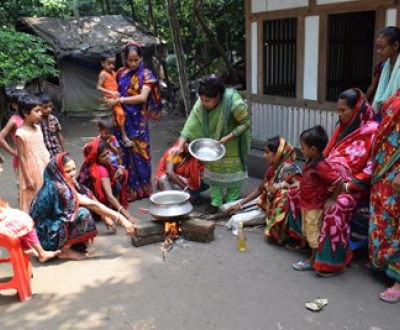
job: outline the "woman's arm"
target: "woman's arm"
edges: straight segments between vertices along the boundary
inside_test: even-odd
[[[119,212],[131,222],[133,222],[133,223],[137,221],[136,217],[135,219],[126,209],[125,210],[118,200],[113,194],[111,184],[110,178],[101,178],[101,185],[104,193],[106,197],[107,201],[112,207],[114,210],[118,210],[118,212]]]
[[[18,135],[16,138],[17,150],[19,165],[19,167],[22,172],[24,179],[26,183],[26,188],[29,189],[36,189],[34,182],[30,176],[28,172],[28,166],[24,154],[25,156],[25,146],[22,140]]]
[[[166,173],[168,177],[173,183],[177,184],[180,188],[184,189],[187,188],[187,184],[177,175],[176,174],[174,170],[175,165],[174,164],[172,161],[167,161],[166,168]]]
[[[98,214],[102,216],[111,217],[109,218],[115,219],[116,223],[120,225],[125,228],[127,235],[130,235],[134,234],[135,230],[132,223],[123,215],[90,198],[84,195],[77,193],[78,199],[79,204]]]
[[[6,138],[9,134],[17,129],[17,125],[15,121],[13,120],[9,120],[4,128],[1,130],[0,135],[0,146],[7,152],[13,156],[17,157],[17,150],[13,149],[8,143],[6,140]]]
[[[147,102],[148,97],[151,91],[150,87],[146,85],[144,85],[140,94],[138,95],[121,97],[116,99],[106,99],[105,102],[106,106],[111,107],[115,106],[118,102],[122,104],[139,104]]]
[[[232,214],[237,212],[241,210],[242,208],[242,206],[251,201],[262,194],[266,180],[265,177],[264,179],[257,188],[256,188],[251,192],[242,200],[236,204],[233,205],[228,208],[225,212],[227,214]]]

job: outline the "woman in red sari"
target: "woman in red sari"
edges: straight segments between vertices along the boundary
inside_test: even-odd
[[[336,201],[331,200],[326,204],[317,254],[313,267],[317,275],[328,277],[341,273],[346,268],[352,257],[352,252],[348,245],[348,240],[350,233],[350,224],[351,218],[358,205],[368,201],[370,182],[372,145],[378,124],[373,120],[374,114],[363,93],[357,89],[350,89],[343,92],[338,99],[338,106],[339,123],[332,136],[324,152],[324,158],[341,173],[342,178],[345,182],[342,189],[342,193],[337,197]],[[290,236],[304,240],[301,230],[301,222],[299,208],[299,189],[291,189],[289,198],[291,210],[289,217]]]
[[[400,150],[399,146],[400,140],[400,90],[384,103],[384,117],[377,130],[376,140],[372,153],[373,157],[370,204],[370,212],[371,216],[369,226],[369,255],[372,265],[375,269],[383,271],[390,277],[395,280],[394,285],[378,295],[381,300],[390,303],[396,303],[400,301],[400,207]]]

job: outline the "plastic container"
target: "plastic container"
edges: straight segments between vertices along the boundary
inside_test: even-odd
[[[237,247],[240,252],[245,252],[247,249],[245,233],[243,229],[243,222],[239,222],[237,230],[238,230],[237,241]]]

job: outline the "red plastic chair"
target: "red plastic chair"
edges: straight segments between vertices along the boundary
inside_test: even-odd
[[[0,258],[0,263],[12,262],[13,271],[14,275],[12,279],[8,282],[4,283],[0,283],[0,290],[11,289],[16,289],[18,293],[20,301],[23,302],[31,298],[32,296],[31,284],[32,270],[32,266],[30,261],[29,256],[24,253],[19,239],[6,236],[0,234],[0,246],[8,250],[9,257],[4,258]]]

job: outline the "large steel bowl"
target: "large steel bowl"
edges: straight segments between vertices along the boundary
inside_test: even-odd
[[[193,207],[189,200],[191,195],[183,191],[169,190],[156,193],[150,196],[151,205],[149,209],[149,212],[155,219],[163,221],[178,221],[186,219],[191,211],[193,210]]]
[[[215,140],[207,138],[197,139],[192,141],[189,145],[189,151],[192,156],[203,162],[211,162],[219,160],[225,155],[226,150],[224,145],[220,144]]]

